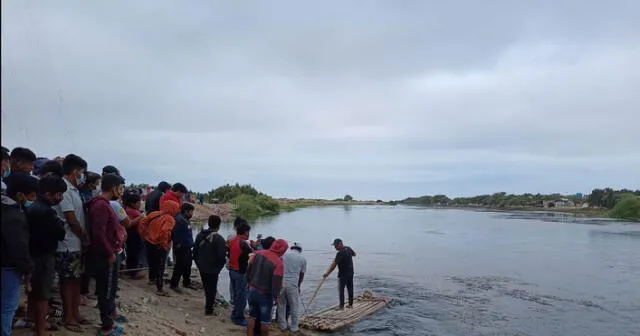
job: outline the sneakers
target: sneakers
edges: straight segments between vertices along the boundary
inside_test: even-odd
[[[172,287],[174,286],[170,287],[170,289],[179,294],[183,294],[182,288],[181,290],[179,287]]]

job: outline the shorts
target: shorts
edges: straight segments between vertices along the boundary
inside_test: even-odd
[[[248,289],[248,295],[249,313],[250,317],[254,319],[264,325],[269,325],[272,319],[273,299],[270,294],[264,294],[259,291],[255,289]]]
[[[81,277],[83,270],[83,257],[81,251],[74,252],[60,252],[56,253],[56,269],[61,279],[76,279]]]
[[[52,295],[52,291],[54,284],[56,258],[54,254],[50,254],[42,256],[33,257],[34,269],[31,279],[31,285],[32,289],[31,293],[36,301],[46,301],[50,299]]]

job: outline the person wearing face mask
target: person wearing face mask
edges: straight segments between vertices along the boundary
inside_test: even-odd
[[[86,175],[86,179],[83,185],[78,189],[84,202],[87,203],[93,198],[100,194],[99,185],[101,176],[98,174],[93,172],[87,171],[85,175]]]
[[[181,212],[176,215],[175,222],[175,226],[172,233],[173,248],[175,255],[175,264],[170,284],[171,289],[179,293],[181,292],[179,285],[180,279],[182,278],[183,287],[191,289],[196,289],[191,285],[192,248],[194,243],[190,220],[193,216],[194,206],[188,202],[181,205]]]
[[[10,166],[10,153],[8,149],[2,145],[1,150],[1,189],[3,194],[6,189],[6,184],[4,183],[4,179],[9,175],[11,171]]]
[[[48,334],[48,330],[57,330],[56,326],[47,322],[46,317],[48,310],[48,302],[51,297],[55,273],[55,255],[59,241],[64,240],[66,232],[64,227],[65,223],[59,218],[52,206],[58,205],[63,200],[63,193],[67,191],[67,185],[61,177],[53,174],[41,178],[39,182],[38,197],[34,204],[27,208],[26,214],[30,233],[29,249],[34,265],[34,270],[31,280],[31,291],[28,295],[28,315],[35,323],[35,335],[44,336]]]
[[[79,192],[78,187],[85,182],[85,173],[87,166],[87,162],[77,155],[69,154],[64,159],[62,164],[63,178],[67,186],[67,191],[63,193],[63,200],[54,207],[57,214],[65,223],[65,239],[58,244],[56,256],[56,271],[58,272],[63,304],[63,313],[62,322],[64,327],[70,331],[79,333],[84,331],[83,325],[93,324],[80,315],[79,307],[81,302],[81,284],[80,280],[83,268],[83,250],[89,243],[89,238],[86,229],[85,207]]]
[[[11,151],[10,156],[10,172],[23,172],[29,174],[33,170],[33,166],[37,158],[34,152],[27,148],[20,147],[16,147]]]
[[[11,335],[12,321],[19,304],[21,284],[25,284],[27,291],[30,291],[30,277],[33,271],[33,264],[29,251],[29,230],[24,210],[30,206],[36,198],[38,189],[38,180],[26,173],[14,172],[5,180],[7,186],[6,195],[1,195],[1,281],[2,285],[0,306],[1,310],[1,321],[2,335]]]
[[[118,175],[109,173],[102,176],[101,183],[101,194],[90,201],[88,205],[88,212],[92,227],[91,235],[92,241],[89,252],[91,262],[94,266],[98,296],[98,305],[102,325],[99,334],[104,335],[119,335],[123,334],[122,328],[114,323],[122,321],[126,322],[126,318],[116,313],[115,305],[116,292],[118,281],[118,268],[117,255],[124,243],[120,228],[120,223],[109,201],[118,200],[124,191],[124,180]]]

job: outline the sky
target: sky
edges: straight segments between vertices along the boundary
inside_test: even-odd
[[[392,199],[442,193],[456,197],[497,192],[586,193],[595,187],[640,189],[640,2],[633,0],[595,1],[591,0],[399,1],[218,1],[214,0],[158,1],[2,0],[2,144],[6,147],[25,146],[46,157],[75,153],[85,158],[93,172],[110,163],[117,166],[129,183],[181,182],[194,191],[207,191],[225,183],[247,183],[272,196],[337,198],[349,193],[356,199]]]

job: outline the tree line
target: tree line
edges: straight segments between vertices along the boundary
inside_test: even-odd
[[[434,195],[427,195],[419,197],[411,197],[398,201],[402,204],[410,204],[430,206],[447,206],[470,207],[504,208],[527,207],[545,207],[545,202],[564,201],[570,204],[581,205],[584,203],[588,203],[590,207],[599,207],[608,209],[612,209],[618,202],[627,197],[640,196],[640,190],[634,190],[625,189],[615,190],[611,188],[605,188],[603,189],[595,189],[588,195],[581,197],[578,195],[563,195],[558,193],[550,194],[534,194],[530,193],[518,194],[508,194],[505,192],[499,192],[492,194],[479,195],[470,197],[460,197],[450,198],[444,194]]]

